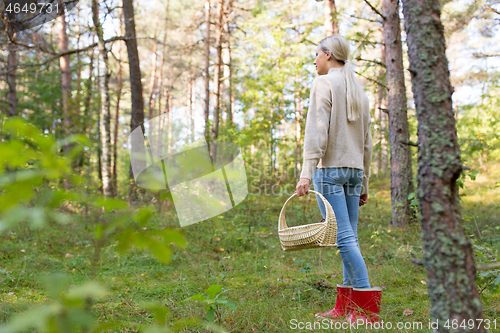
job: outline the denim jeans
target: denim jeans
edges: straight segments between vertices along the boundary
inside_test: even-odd
[[[322,194],[332,207],[335,214],[337,225],[337,248],[339,249],[343,264],[343,285],[351,285],[356,288],[370,288],[370,285],[366,265],[361,255],[358,242],[357,229],[359,206],[359,200],[362,186],[363,174],[363,170],[346,167],[340,168],[316,168],[313,178],[314,190]],[[316,196],[322,216],[326,219],[326,212],[324,204],[320,198]]]

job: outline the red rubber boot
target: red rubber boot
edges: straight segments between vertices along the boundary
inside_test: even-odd
[[[353,306],[352,301],[352,295],[353,287],[351,286],[337,285],[337,298],[335,307],[331,310],[325,313],[316,313],[315,318],[326,318],[334,320],[339,318],[346,317],[352,313]]]
[[[352,293],[353,310],[351,315],[347,319],[350,323],[355,322],[361,319],[365,322],[378,322],[380,319],[379,315],[380,313],[381,297],[381,293],[382,289],[378,287],[374,287],[370,288],[365,288],[359,289],[354,287]]]

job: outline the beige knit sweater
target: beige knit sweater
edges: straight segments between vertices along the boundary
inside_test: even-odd
[[[371,121],[368,98],[365,94],[359,118],[355,121],[347,121],[346,86],[345,80],[341,73],[341,68],[331,68],[327,75],[321,75],[314,79],[310,93],[309,108],[306,121],[303,157],[303,166],[300,178],[312,179],[316,168],[345,167],[351,167],[363,170],[363,180],[361,194],[367,194],[372,152],[372,138],[370,130]]]

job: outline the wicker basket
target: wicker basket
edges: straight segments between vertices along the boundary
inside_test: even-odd
[[[337,246],[337,225],[334,212],[329,202],[325,199],[323,195],[317,192],[310,190],[309,193],[315,193],[321,198],[326,208],[326,221],[317,223],[310,224],[291,227],[287,227],[285,217],[285,208],[288,203],[296,194],[295,192],[284,204],[279,216],[278,233],[283,250],[287,251],[291,251],[314,248]]]

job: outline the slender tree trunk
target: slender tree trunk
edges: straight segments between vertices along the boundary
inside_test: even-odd
[[[226,106],[227,120],[227,124],[230,129],[233,124],[233,76],[231,44],[231,32],[229,26],[230,15],[231,15],[233,3],[234,0],[230,0],[227,6],[227,8],[224,23],[224,28],[226,37],[227,49],[227,75],[224,76],[228,76],[227,102]]]
[[[103,186],[102,165],[102,145],[101,122],[101,118],[99,110],[102,109],[102,101],[101,97],[98,101],[96,128],[97,138],[97,153],[98,171],[99,187],[98,189],[99,193],[102,193]],[[99,98],[101,95],[101,86],[100,61],[99,54],[97,57],[97,64],[96,69],[97,67],[96,84],[96,91],[99,91]]]
[[[98,47],[100,56],[103,62],[103,78],[101,81],[101,108],[102,120],[101,125],[102,159],[103,194],[106,196],[115,196],[116,194],[113,185],[111,163],[111,156],[112,152],[111,145],[111,114],[109,88],[110,75],[109,68],[108,50],[106,48],[104,41],[102,26],[99,20],[99,0],[92,0],[92,12],[93,20],[98,39]]]
[[[191,142],[195,142],[195,134],[194,119],[194,115],[195,99],[194,101],[195,93],[195,89],[196,81],[193,72],[190,77],[190,124]]]
[[[149,108],[148,119],[152,119],[154,115],[154,106],[153,99],[154,91],[156,80],[157,54],[158,44],[157,36],[155,30],[154,39],[154,43],[152,55],[152,66],[150,79],[149,90],[149,95],[148,104]]]
[[[117,155],[118,147],[118,130],[119,126],[120,104],[123,84],[121,59],[122,46],[122,42],[118,40],[117,49],[117,97],[115,113],[114,129],[113,152],[113,167],[112,171],[113,187],[118,195],[117,172],[117,167],[118,159]],[[120,10],[119,19],[119,35],[121,36],[123,33],[122,24],[123,14]]]
[[[378,98],[378,104],[379,104],[377,109],[379,128],[378,137],[379,135],[379,148],[377,152],[378,156],[376,157],[378,173],[384,174],[385,176],[387,169],[388,165],[387,156],[387,142],[386,138],[387,132],[387,122],[386,118],[387,104],[387,92],[385,87],[379,85]],[[384,62],[386,58],[386,49],[385,45],[382,45],[381,50],[381,58]],[[386,77],[386,72],[385,68],[380,68],[379,79],[382,80]]]
[[[431,306],[430,312],[433,319],[439,321],[437,332],[487,332],[483,325],[479,325],[478,319],[483,319],[482,306],[476,283],[476,270],[470,241],[463,232],[458,186],[456,182],[462,171],[462,165],[452,104],[452,89],[450,83],[444,31],[440,18],[441,10],[440,3],[436,1],[403,0],[403,9],[405,20],[412,87],[417,112],[419,149],[418,156],[418,188],[417,193],[421,215],[420,219],[424,246],[424,265],[427,271],[427,283]],[[458,322],[458,328],[443,327],[447,320]],[[468,323],[470,319],[474,324],[474,328],[460,326],[461,323]]]
[[[216,61],[214,71],[214,94],[216,99],[214,108],[212,134],[211,139],[213,142],[217,140],[219,133],[220,100],[220,94],[221,80],[220,73],[221,75],[222,53],[222,29],[223,21],[222,23],[223,15],[223,0],[218,0],[217,7],[217,19],[215,29],[215,37],[216,57]],[[215,159],[216,153],[215,149],[216,145],[212,145],[212,155]]]
[[[158,75],[158,110],[159,114],[162,113],[162,107],[161,100],[162,102],[163,77],[163,73],[165,60],[166,46],[167,39],[169,26],[168,27],[169,21],[169,1],[167,0],[166,6],[165,29],[162,44],[162,49],[160,59],[160,67]]]
[[[63,126],[66,134],[69,134],[72,122],[75,122],[72,118],[70,102],[71,96],[71,80],[70,59],[70,55],[64,55],[59,58],[61,73],[62,104],[63,122]],[[57,17],[58,29],[59,35],[58,44],[59,52],[63,52],[68,51],[68,39],[66,29],[65,12],[64,1],[59,0],[58,4],[61,8],[62,14]]]
[[[381,99],[382,99],[381,95],[383,87],[379,85],[375,88],[378,89],[377,93],[377,97],[374,104],[374,119],[376,120],[373,125],[374,125],[374,132],[373,141],[375,144],[373,150],[373,167],[374,165],[373,173],[379,176],[381,172],[381,128],[380,123],[381,115]],[[380,74],[379,77],[380,80]]]
[[[81,130],[84,131],[86,126],[85,119],[81,120],[80,118],[81,96],[82,92],[81,85],[81,75],[82,69],[81,56],[79,52],[76,54],[77,58],[77,69],[76,92],[76,99],[74,105],[75,114],[78,116]],[[80,29],[80,6],[78,2],[76,5],[76,40],[77,40],[76,44],[76,48],[79,49],[80,47],[81,32]]]
[[[84,120],[87,121],[91,117],[90,113],[91,103],[93,93],[93,89],[94,65],[94,58],[95,52],[93,48],[90,53],[89,73],[89,77],[87,82],[85,86],[86,94],[84,102]],[[94,43],[95,39],[95,35],[96,34],[92,33],[92,43]],[[89,132],[88,134],[90,138],[91,133],[90,126],[89,127]]]
[[[210,77],[209,78],[210,43],[210,0],[205,0],[205,20],[206,24],[205,45],[205,138],[208,143],[209,141],[209,114],[210,96],[209,85]]]
[[[399,0],[383,0],[384,27],[383,32],[385,48],[386,80],[386,84],[388,88],[388,109],[390,153],[391,191],[392,215],[391,223],[396,226],[406,225],[414,218],[408,197],[413,190],[413,182],[410,146],[401,142],[409,142],[409,132],[407,114],[407,103],[405,81],[404,77],[403,56],[399,12]]]
[[[299,75],[297,74],[295,78],[296,82],[295,101],[295,155],[294,153],[295,159],[295,173],[298,173],[300,170],[301,143],[301,122],[302,114],[301,110],[300,93],[300,86]],[[297,64],[298,66],[298,59]]]
[[[126,37],[127,37],[126,43],[129,62],[130,81],[132,98],[131,127],[131,131],[137,127],[142,125],[144,121],[144,103],[139,57],[136,37],[134,13],[133,0],[123,0],[123,12],[125,24]],[[130,164],[129,176],[131,183],[129,194],[129,199],[134,200],[138,190],[133,177],[132,168]]]
[[[17,109],[17,103],[18,105],[17,96],[17,76],[16,72],[17,60],[17,46],[12,43],[8,43],[8,72],[7,76],[8,94],[8,101],[9,105],[8,114],[10,116],[14,116],[18,114]],[[13,32],[12,37],[15,41],[16,35],[17,34]]]
[[[173,149],[172,138],[172,118],[171,114],[170,97],[170,90],[168,84],[164,91],[166,103],[166,107],[168,126],[168,130],[167,134],[168,140],[168,144],[167,148],[168,154],[171,154]]]
[[[324,2],[324,12],[325,20],[324,24],[327,32],[327,36],[330,36],[339,33],[337,19],[336,20],[337,15],[337,11],[336,7],[335,0],[323,0]]]

